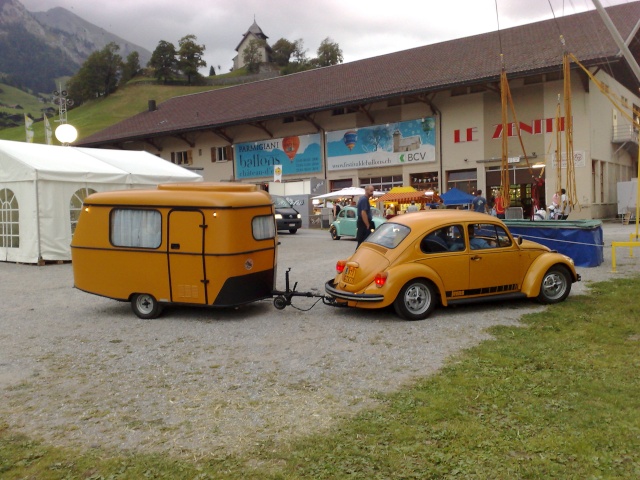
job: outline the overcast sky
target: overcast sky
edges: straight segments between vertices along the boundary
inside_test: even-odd
[[[272,44],[282,37],[290,41],[302,39],[309,58],[314,58],[321,41],[328,37],[339,45],[347,62],[486,32],[565,15],[594,8],[591,0],[396,0],[388,1],[366,0],[186,0],[20,0],[29,11],[44,11],[57,6],[64,7],[84,19],[150,51],[154,50],[161,39],[177,45],[179,38],[189,34],[197,35],[198,43],[206,47],[204,58],[208,66],[213,66],[224,74],[231,68],[236,46],[255,19]],[[604,7],[629,2],[629,0],[600,0]]]

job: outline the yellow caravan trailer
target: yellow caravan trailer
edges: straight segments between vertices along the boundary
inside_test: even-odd
[[[225,183],[162,184],[155,190],[133,190],[98,193],[86,197],[71,245],[75,287],[86,292],[123,301],[130,301],[134,312],[140,318],[156,318],[163,306],[169,304],[223,306],[235,306],[271,297],[276,277],[276,236],[273,204],[269,194],[252,185]]]

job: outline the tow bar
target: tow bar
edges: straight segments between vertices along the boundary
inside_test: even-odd
[[[290,287],[289,273],[291,269],[289,266],[285,273],[285,291],[280,291],[276,290],[272,291],[272,295],[275,296],[273,303],[275,308],[279,310],[283,310],[288,306],[292,305],[291,301],[293,297],[298,297],[317,298],[320,299],[307,310],[309,310],[314,307],[321,298],[325,304],[332,304],[332,299],[326,295],[322,295],[311,292],[298,292],[296,289],[299,282],[295,282],[292,290]]]

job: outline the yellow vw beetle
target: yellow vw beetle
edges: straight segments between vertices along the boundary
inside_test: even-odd
[[[485,214],[458,210],[432,210],[395,217],[381,226],[367,238],[350,258],[338,261],[336,266],[337,276],[325,284],[325,290],[332,302],[338,305],[370,309],[382,308],[393,304],[397,315],[408,320],[420,320],[426,318],[438,304],[446,306],[456,303],[493,299],[533,298],[547,304],[563,301],[569,295],[572,283],[580,280],[572,259],[535,242],[513,238],[503,221]]]

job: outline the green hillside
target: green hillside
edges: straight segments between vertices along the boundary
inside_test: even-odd
[[[67,122],[77,128],[80,139],[88,136],[107,127],[146,110],[150,99],[155,100],[159,104],[173,97],[210,90],[219,87],[205,86],[171,86],[134,83],[123,88],[106,98],[89,102],[67,112]],[[6,140],[25,141],[26,137],[24,126],[0,129],[0,139]],[[35,143],[45,143],[44,124],[40,121],[33,124]],[[53,128],[56,128],[58,116],[50,120]],[[40,103],[38,108],[43,108],[44,104]],[[54,137],[54,143],[58,143]]]
[[[0,83],[0,128],[9,125],[13,125],[24,122],[24,115],[27,114],[34,118],[42,118],[42,109],[55,106],[51,103],[42,101],[45,97],[38,97],[12,86]]]

